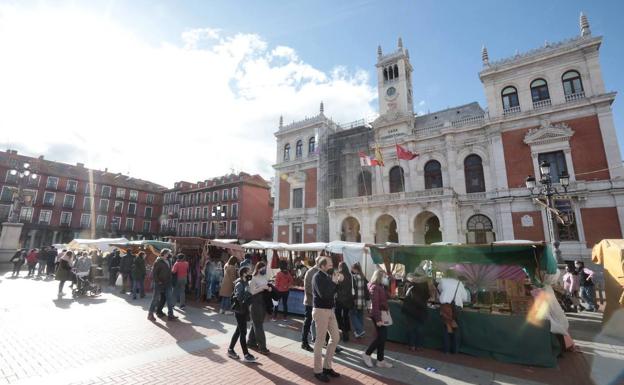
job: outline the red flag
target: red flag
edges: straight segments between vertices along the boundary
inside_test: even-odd
[[[398,159],[408,160],[412,160],[420,155],[413,153],[410,151],[397,144],[396,147],[397,155]]]
[[[372,158],[364,153],[363,152],[359,152],[360,163],[362,167],[367,166],[378,166],[379,162],[374,158]]]

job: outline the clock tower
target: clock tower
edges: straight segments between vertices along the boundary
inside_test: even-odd
[[[379,107],[379,112],[382,116],[386,114],[404,115],[413,116],[413,111],[412,88],[411,79],[412,67],[409,61],[409,51],[403,48],[402,38],[398,38],[398,50],[383,56],[381,46],[378,47],[377,58],[377,64]]]

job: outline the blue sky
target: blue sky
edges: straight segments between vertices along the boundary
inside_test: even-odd
[[[34,61],[43,63],[22,74],[26,80],[46,71],[54,76],[43,56],[22,57],[23,50],[16,49],[27,24],[34,37],[22,44],[49,53],[61,72],[88,56],[98,58],[78,68],[84,78],[77,82],[74,69],[63,74],[67,83],[50,83],[45,79],[32,86],[37,94],[54,87],[72,89],[64,97],[81,104],[90,99],[98,102],[83,105],[90,113],[67,122],[66,116],[77,110],[62,110],[70,103],[58,104],[44,121],[23,122],[23,114],[12,119],[0,117],[0,123],[15,126],[11,134],[0,134],[0,146],[12,146],[29,153],[43,153],[52,158],[74,163],[88,156],[87,166],[108,167],[169,185],[176,179],[198,180],[236,169],[271,175],[271,165],[275,160],[273,133],[280,113],[287,122],[317,113],[319,100],[325,100],[326,112],[341,122],[358,119],[377,110],[375,62],[378,43],[386,52],[395,48],[400,35],[412,60],[414,98],[416,111],[433,111],[478,100],[485,108],[483,91],[477,75],[481,68],[481,44],[488,46],[490,61],[577,35],[580,10],[588,15],[593,35],[604,35],[600,58],[607,90],[624,91],[624,79],[619,70],[624,58],[624,22],[624,2],[554,1],[157,1],[149,0],[120,1],[0,1],[0,51],[13,65],[0,64],[0,82],[5,71],[8,83]],[[136,131],[141,135],[133,139],[156,145],[144,137],[174,131],[203,143],[219,143],[213,150],[228,160],[207,166],[187,167],[171,178],[141,165],[140,156],[111,141],[108,148],[87,150],[73,142],[91,145],[99,129],[111,129],[117,136]],[[42,137],[38,144],[13,132],[34,130],[42,124],[72,140],[59,143],[53,136]],[[202,163],[201,148],[188,141],[170,143],[173,147],[187,146],[191,163]],[[613,107],[618,136],[623,139],[624,110],[618,96]],[[246,141],[246,150],[263,154],[233,159],[227,149]],[[6,99],[14,110],[21,108],[15,100],[15,91],[7,86]],[[55,28],[66,29],[57,38],[42,42]],[[92,78],[107,80],[86,88],[83,80]],[[115,103],[116,97],[136,93],[123,103]],[[199,38],[188,40],[187,31],[200,31]],[[38,101],[45,107],[54,96]],[[231,89],[219,87],[221,78]],[[137,109],[126,107],[139,100]],[[130,87],[148,90],[144,94]],[[1,26],[11,20],[13,27]],[[45,19],[45,28],[36,23]],[[96,114],[103,119],[90,120]],[[124,68],[126,59],[131,68]]]

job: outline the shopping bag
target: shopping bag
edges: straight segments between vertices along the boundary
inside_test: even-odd
[[[115,284],[116,287],[122,287],[123,285],[123,276],[122,274],[118,274]]]
[[[381,320],[384,326],[391,326],[393,323],[393,321],[389,311],[383,310],[381,312]]]

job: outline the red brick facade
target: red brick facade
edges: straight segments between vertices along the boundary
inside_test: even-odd
[[[309,243],[318,241],[317,240],[317,225],[315,224],[305,224],[304,227],[304,243]]]
[[[605,207],[601,208],[581,208],[581,213],[585,235],[587,247],[592,247],[603,239],[622,238],[621,228],[618,217],[617,209],[614,207]]]
[[[290,207],[290,183],[286,180],[284,178],[280,178],[279,185],[279,209],[282,210],[289,209]]]
[[[313,168],[305,171],[306,173],[305,192],[304,197],[305,195],[305,208],[315,208],[317,205],[317,168]]]
[[[544,236],[543,225],[541,213],[536,211],[531,211],[529,212],[516,212],[512,213],[512,218],[514,233],[514,239],[524,240],[539,241],[544,241]],[[526,215],[530,216],[533,222],[533,226],[528,227],[522,226],[522,217],[526,216]]]
[[[238,238],[248,240],[271,240],[272,207],[269,205],[270,197],[270,189],[263,187],[252,185],[242,184],[241,188],[240,205],[239,233]]]
[[[533,175],[534,172],[530,148],[523,140],[529,128],[503,132],[502,137],[503,146],[508,183],[509,188],[525,187],[525,180],[528,175]]]
[[[284,243],[288,243],[290,242],[289,237],[289,226],[287,225],[280,225],[282,226],[278,226],[277,241],[280,242]]]

